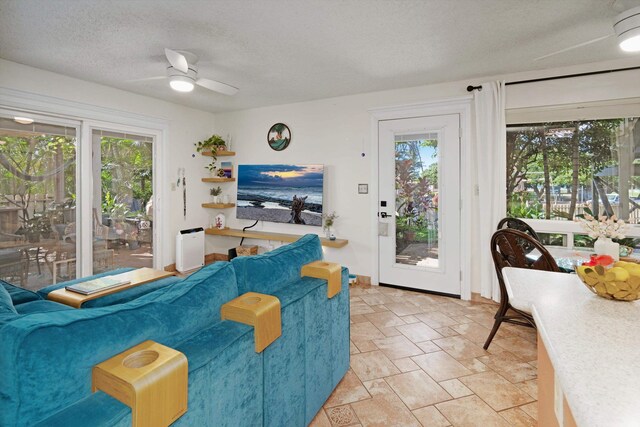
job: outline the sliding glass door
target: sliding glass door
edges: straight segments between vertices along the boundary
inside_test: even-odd
[[[76,277],[77,234],[76,209],[76,162],[78,123],[53,119],[41,121],[33,118],[7,115],[0,116],[0,278],[28,289],[38,289],[61,279],[71,279]]]
[[[92,209],[93,247],[93,273],[121,267],[153,267],[153,137],[105,130],[93,129],[92,137],[93,205]]]
[[[25,288],[35,290],[51,284],[122,267],[154,267],[154,216],[154,142],[160,134],[143,135],[144,129],[121,126],[126,132],[118,131],[118,125],[99,127],[97,123],[76,121],[0,109],[0,279]]]

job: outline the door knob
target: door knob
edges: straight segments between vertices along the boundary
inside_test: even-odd
[[[382,218],[386,218],[390,216],[390,215],[385,212],[379,212],[379,216]]]

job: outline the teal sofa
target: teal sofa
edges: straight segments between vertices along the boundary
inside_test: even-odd
[[[322,258],[319,238],[309,234],[296,242],[266,254],[210,265],[183,279],[172,278],[162,286],[143,287],[128,296],[95,302],[92,307],[73,309],[42,298],[53,288],[34,293],[3,285],[0,289],[0,426],[131,426],[130,408],[102,392],[91,393],[91,370],[94,365],[146,340],[153,340],[183,352],[189,363],[189,410],[173,424],[179,426],[302,426],[308,424],[346,372],[349,364],[349,319],[348,272],[343,268],[342,291],[330,300],[326,295],[326,280],[299,277],[302,265]],[[220,305],[248,291],[262,292],[278,296],[282,307],[282,336],[261,353],[255,353],[252,327],[220,319]]]

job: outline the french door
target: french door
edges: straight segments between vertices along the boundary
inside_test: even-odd
[[[461,292],[460,266],[460,118],[458,114],[443,115],[379,121],[379,196],[378,205],[379,227],[379,280],[381,284],[387,284],[458,296]]]

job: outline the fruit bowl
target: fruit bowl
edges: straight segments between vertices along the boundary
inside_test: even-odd
[[[630,262],[618,261],[613,264],[613,267],[607,268],[601,265],[597,265],[593,266],[587,265],[580,266],[576,268],[576,273],[583,283],[593,292],[601,297],[609,299],[625,301],[633,301],[640,298],[640,265],[635,263]]]

